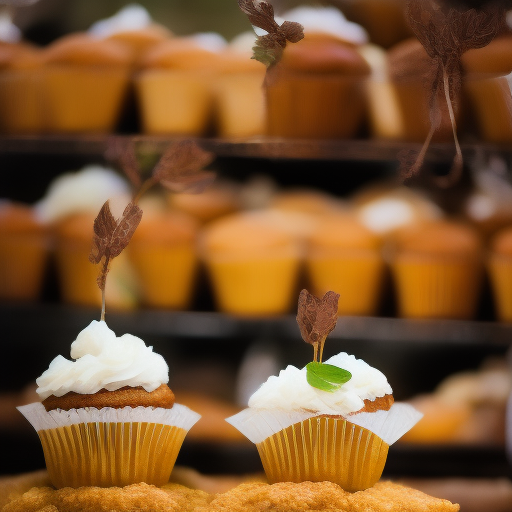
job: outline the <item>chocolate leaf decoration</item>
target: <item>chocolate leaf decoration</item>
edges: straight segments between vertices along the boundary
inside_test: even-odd
[[[152,176],[154,180],[174,192],[200,193],[210,185],[215,179],[215,173],[207,171],[202,171],[201,169],[211,163],[214,157],[212,153],[203,150],[196,144],[192,141],[187,140],[179,142],[168,147],[155,167]]]
[[[127,246],[142,217],[142,211],[135,203],[131,202],[127,205],[121,217],[118,221],[114,218],[110,209],[109,201],[106,201],[100,210],[94,222],[93,244],[89,258],[92,263],[97,264],[103,260],[103,264],[99,275],[97,281],[98,286],[102,292],[102,307],[101,318],[103,321],[105,314],[105,290],[107,274],[108,274],[110,261],[121,253],[123,249]]]
[[[110,137],[107,142],[107,149],[105,153],[105,158],[110,161],[114,162],[117,166],[121,168],[132,184],[137,190],[142,186],[141,172],[133,141],[119,137]]]
[[[314,346],[314,361],[317,360],[318,349],[320,348],[320,362],[326,337],[335,328],[338,316],[338,306],[339,294],[329,290],[321,300],[310,293],[304,288],[299,295],[297,321],[303,340]]]
[[[429,86],[430,91],[429,104],[430,131],[414,163],[409,164],[410,154],[401,161],[401,169],[403,180],[416,175],[422,166],[427,151],[434,133],[441,121],[439,100],[444,96],[449,112],[456,149],[456,153],[449,176],[437,180],[440,185],[449,186],[459,179],[462,171],[463,159],[457,135],[455,114],[462,81],[462,73],[461,56],[466,50],[480,48],[489,44],[504,26],[506,10],[501,2],[488,2],[479,9],[471,8],[461,5],[456,7],[447,5],[439,0],[406,0],[406,16],[413,31],[432,60],[433,69]]]
[[[256,38],[256,44],[253,48],[254,54],[252,58],[265,64],[268,68],[278,63],[286,46],[287,42],[295,43],[299,41],[304,37],[303,28],[299,23],[287,21],[280,25],[275,21],[273,6],[267,2],[260,0],[238,0],[238,4],[240,8],[248,17],[251,24],[265,30],[267,34]]]
[[[350,380],[353,375],[348,371],[333,365],[316,362],[311,362],[306,365],[307,375],[307,381],[311,386],[324,391],[331,392],[337,391],[342,385]]]

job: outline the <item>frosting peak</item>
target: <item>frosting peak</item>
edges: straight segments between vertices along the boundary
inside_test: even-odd
[[[364,400],[374,400],[387,394],[392,394],[392,389],[383,373],[369,365],[364,361],[346,353],[340,353],[324,362],[347,370],[352,374],[352,378],[335,392],[323,391],[308,385],[305,368],[299,369],[291,365],[280,372],[279,376],[271,376],[251,397],[248,404],[250,408],[270,409],[275,408],[287,411],[301,411],[305,410],[317,412],[324,414],[345,415],[360,411],[364,406]]]
[[[125,386],[135,387],[140,386],[149,392],[168,382],[168,367],[162,356],[153,352],[152,347],[147,347],[142,339],[129,334],[117,337],[104,321],[94,321],[87,327],[81,331],[71,346],[71,357],[76,361],[71,361],[59,355],[50,364],[48,369],[36,380],[38,387],[37,392],[42,400],[51,395],[59,397],[69,392],[84,394],[93,394],[102,389],[114,391]]]

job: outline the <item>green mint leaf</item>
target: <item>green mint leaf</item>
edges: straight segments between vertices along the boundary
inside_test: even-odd
[[[311,362],[306,365],[307,373],[307,381],[311,386],[324,391],[333,392],[339,389],[342,385],[350,380],[352,376],[351,373],[336,366],[317,362]]]

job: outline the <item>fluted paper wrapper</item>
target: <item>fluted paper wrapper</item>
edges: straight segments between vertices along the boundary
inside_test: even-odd
[[[336,483],[346,490],[353,492],[371,487],[379,480],[386,462],[389,445],[393,443],[412,427],[423,416],[410,405],[396,403],[390,410],[356,414],[346,418],[301,411],[291,412],[277,410],[247,409],[227,420],[256,444],[266,475],[270,483],[285,481],[297,482],[308,481],[330,481]]]
[[[106,408],[102,409],[86,408],[67,411],[57,410],[47,412],[42,404],[35,403],[18,408],[37,431],[42,444],[47,468],[51,480],[55,488],[89,486],[123,486],[140,482],[161,486],[167,483],[183,441],[188,431],[199,419],[200,415],[179,404],[175,404],[172,409],[143,407],[118,409]]]

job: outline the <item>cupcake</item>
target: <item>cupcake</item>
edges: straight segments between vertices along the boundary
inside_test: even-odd
[[[249,399],[248,408],[227,420],[256,445],[269,483],[285,482],[330,481],[351,492],[363,490],[372,486],[379,480],[385,464],[389,447],[420,419],[421,414],[406,404],[394,403],[391,387],[383,374],[363,361],[345,353],[340,353],[321,363],[321,355],[326,336],[334,327],[337,314],[337,294],[330,292],[321,300],[315,297],[306,304],[300,302],[308,293],[303,289],[299,303],[298,320],[304,340],[315,345],[315,361],[300,369],[290,365],[276,376],[271,376]],[[320,363],[316,360],[320,348]]]
[[[45,117],[43,93],[43,70],[42,50],[35,46],[21,42],[16,44],[0,43],[0,130],[5,133],[12,134],[38,134],[45,131]]]
[[[322,217],[319,221],[318,225],[309,238],[305,255],[306,276],[314,295],[322,296],[331,289],[340,294],[338,309],[339,315],[375,315],[378,310],[380,294],[385,272],[385,265],[381,250],[381,239],[352,216],[339,214]]]
[[[42,288],[49,252],[49,236],[47,228],[38,220],[33,209],[27,205],[4,201],[0,203],[0,300],[36,300],[39,296]]]
[[[106,200],[112,197],[112,203],[120,209],[126,204],[129,193],[128,183],[113,170],[99,166],[87,166],[79,171],[62,174],[51,183],[45,195],[35,206],[38,218],[51,230],[55,242],[54,252],[58,280],[62,299],[68,303],[87,306],[98,306],[101,302],[101,295],[95,283],[97,272],[88,260],[92,239],[94,218]],[[107,296],[112,307],[119,309],[131,309],[136,305],[138,295],[135,274],[127,256],[124,252],[112,267],[107,288]]]
[[[148,134],[205,135],[211,126],[213,118],[214,94],[212,84],[218,75],[220,59],[219,52],[225,45],[225,41],[217,34],[199,34],[192,37],[174,38],[156,45],[147,52],[141,60],[141,70],[136,79],[136,89],[143,131]]]
[[[265,134],[266,113],[263,86],[265,75],[265,68],[251,57],[252,47],[255,43],[255,36],[254,31],[246,34],[241,34],[232,41],[221,54],[222,61],[219,74],[214,83],[215,109],[215,125],[216,133],[222,137],[247,137]]]
[[[364,118],[365,106],[363,91],[363,82],[369,73],[370,68],[354,47],[356,43],[365,41],[365,35],[361,28],[352,35],[353,24],[348,24],[339,11],[334,8],[328,8],[321,10],[303,8],[284,14],[285,19],[298,22],[304,25],[304,39],[297,44],[287,45],[282,57],[271,78],[267,79],[266,95],[267,107],[267,133],[272,136],[321,139],[354,137],[361,127]],[[335,26],[333,30],[328,32],[320,28],[319,19],[330,20],[326,26]]]
[[[496,38],[484,47],[467,51],[462,56],[462,63],[465,74],[464,89],[467,94],[475,119],[477,132],[483,141],[498,143],[512,142],[512,101],[510,93],[510,87],[507,76],[512,70],[512,52],[510,48],[512,41],[512,34],[508,33]]]
[[[198,257],[196,243],[198,228],[197,223],[190,217],[183,213],[166,211],[150,213],[144,208],[146,212],[133,237],[127,250],[129,257],[140,283],[141,293],[141,299],[147,306],[176,309],[185,309],[191,304],[198,266]]]
[[[397,298],[399,315],[408,318],[437,318],[470,319],[474,317],[477,309],[483,274],[482,249],[480,240],[476,231],[467,225],[453,221],[437,221],[424,223],[404,228],[396,232],[390,240],[390,262]]]
[[[414,37],[401,42],[389,49],[387,57],[387,63],[390,85],[395,92],[394,98],[398,100],[398,107],[402,130],[398,132],[392,132],[392,137],[400,140],[414,142],[424,142],[430,130],[429,104],[430,100],[429,96],[430,92],[425,86],[431,76],[433,63],[420,42]],[[437,101],[439,110],[441,116],[440,123],[433,136],[433,141],[441,142],[453,139],[453,132],[448,109],[443,90],[438,93]],[[372,102],[379,103],[386,100],[385,96],[375,97]],[[375,132],[376,136],[385,137],[385,132]],[[459,112],[456,112],[456,118],[460,116]],[[384,114],[383,106],[379,105]],[[381,120],[384,125],[387,121]],[[379,126],[374,122],[374,127]]]
[[[300,250],[296,236],[290,231],[264,215],[255,212],[232,215],[215,221],[205,228],[201,242],[202,257],[207,268],[218,308],[224,312],[242,315],[262,315],[287,313],[290,309],[298,277],[300,261]]]
[[[44,52],[44,87],[45,109],[48,130],[57,133],[91,132],[106,133],[113,131],[119,119],[129,84],[130,50],[119,42],[95,39],[88,35],[77,33],[60,38],[48,46]]]
[[[487,261],[487,267],[490,279],[492,292],[493,293],[497,318],[502,321],[507,322],[512,321],[512,297],[510,284],[512,283],[512,227],[507,227],[500,231],[491,239]]]
[[[91,486],[107,487],[116,486],[120,487],[141,482],[160,486],[167,483],[186,433],[199,418],[198,414],[185,407],[175,403],[174,395],[168,386],[168,368],[163,358],[154,352],[139,338],[128,334],[118,337],[109,329],[104,321],[94,321],[81,332],[71,346],[72,362],[59,355],[52,361],[49,367],[37,380],[37,391],[42,401],[18,408],[37,431],[42,444],[47,468],[52,484],[57,488]]]

